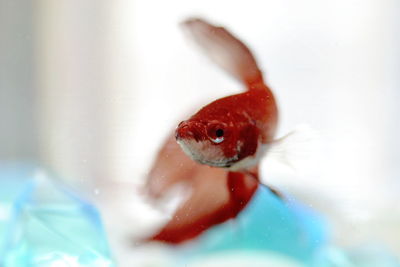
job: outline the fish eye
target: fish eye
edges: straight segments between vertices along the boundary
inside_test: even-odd
[[[217,128],[213,133],[211,137],[210,135],[210,140],[215,143],[218,144],[224,141],[224,130],[220,128]]]
[[[216,122],[218,123],[210,123],[207,127],[207,133],[208,137],[213,143],[218,144],[224,141],[227,133],[225,130],[226,126],[222,123]]]
[[[218,137],[218,138],[223,136],[224,135],[224,131],[221,129],[217,129],[215,133],[216,137]]]

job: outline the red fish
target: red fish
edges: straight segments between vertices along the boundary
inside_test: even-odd
[[[262,155],[266,152],[274,137],[277,123],[277,109],[275,100],[271,91],[265,84],[261,73],[253,56],[247,47],[224,28],[214,26],[200,19],[185,21],[184,26],[199,44],[213,60],[245,85],[247,90],[243,93],[222,98],[215,101],[205,106],[187,120],[180,123],[176,131],[176,139],[186,154],[199,163],[217,167],[228,168],[233,171],[245,170],[257,165]]]
[[[180,123],[175,133],[175,138],[170,137],[158,155],[148,177],[148,188],[153,196],[157,197],[163,194],[176,184],[183,183],[190,188],[191,193],[189,198],[179,207],[169,222],[157,233],[149,239],[171,243],[179,243],[194,238],[212,226],[223,222],[238,215],[251,199],[258,186],[257,175],[258,160],[266,151],[274,136],[277,122],[277,108],[272,92],[265,84],[261,73],[251,52],[244,44],[223,28],[214,26],[201,19],[192,19],[187,21],[183,25],[186,30],[214,62],[243,83],[247,87],[244,93],[230,96],[217,100],[204,107],[189,119]]]

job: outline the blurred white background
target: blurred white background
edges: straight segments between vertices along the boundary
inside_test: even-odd
[[[179,121],[208,101],[243,90],[241,86],[216,67],[186,42],[177,24],[189,16],[200,16],[227,27],[251,47],[265,73],[266,80],[275,92],[280,108],[280,137],[300,124],[307,124],[318,132],[322,142],[319,160],[304,172],[284,171],[269,166],[267,159],[263,166],[266,178],[273,185],[284,188],[340,223],[344,221],[335,238],[344,245],[366,240],[381,240],[400,254],[400,208],[397,204],[400,187],[400,126],[399,122],[400,52],[400,2],[396,0],[349,0],[327,1],[314,0],[256,1],[157,1],[153,0],[115,1],[74,0],[54,1],[0,0],[0,160],[33,160],[53,169],[72,184],[90,189],[114,181],[133,184],[142,182],[157,150]]]

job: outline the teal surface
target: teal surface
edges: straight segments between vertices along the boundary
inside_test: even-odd
[[[22,193],[26,185],[27,181],[31,178],[35,168],[33,164],[24,164],[22,165],[17,163],[9,162],[8,163],[0,162],[0,265],[1,267],[1,262],[4,257],[6,246],[6,242],[8,235],[8,227],[10,223],[10,219],[12,215],[13,210],[13,206],[18,198]]]
[[[349,250],[344,250],[330,244],[329,230],[327,222],[311,209],[298,202],[289,196],[285,196],[283,201],[267,188],[260,186],[252,200],[237,218],[217,226],[207,231],[197,240],[183,251],[179,264],[185,267],[187,263],[196,262],[202,262],[208,258],[214,260],[225,255],[229,258],[235,255],[247,255],[252,261],[257,257],[260,261],[253,266],[275,266],[336,267],[400,267],[398,259],[380,244],[375,242],[372,246],[362,246]]]
[[[286,197],[285,200],[279,198],[266,187],[260,186],[255,195],[243,212],[235,219],[215,227],[211,229],[199,238],[192,256],[201,257],[208,254],[217,253],[225,251],[267,251],[276,253],[304,264],[311,264],[320,248],[326,244],[327,234],[323,220],[315,213],[291,199]]]
[[[36,172],[32,167],[20,166],[11,168],[2,168],[0,179],[2,191],[16,192],[1,200],[2,205],[10,208],[7,216],[3,216],[2,247],[0,258],[0,266],[10,267],[75,266],[113,266],[113,263],[99,214],[93,206],[62,187],[56,184],[45,175]]]
[[[99,214],[95,207],[64,187],[55,183],[47,175],[38,173],[38,168],[31,164],[0,163],[0,267],[92,266],[96,267],[115,266],[111,256]],[[176,256],[173,266],[191,266],[208,259],[218,256],[241,254],[274,262],[273,266],[352,267],[400,267],[398,259],[386,249],[378,244],[360,247],[352,250],[343,250],[329,244],[329,236],[325,221],[311,209],[286,196],[283,201],[266,187],[260,186],[255,195],[238,217],[208,230],[188,246],[170,248],[171,255]],[[253,266],[267,266],[262,264]]]

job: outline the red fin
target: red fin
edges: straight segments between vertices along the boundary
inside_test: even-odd
[[[183,152],[172,136],[171,136],[164,145],[155,162],[149,175],[147,187],[153,197],[157,198],[167,192],[172,186],[182,182],[190,186],[191,195],[180,206],[167,224],[148,240],[158,241],[177,244],[196,237],[204,231],[215,225],[236,217],[251,199],[258,186],[258,181],[248,174],[235,172],[228,172],[224,169],[211,167],[195,163],[187,156]]]
[[[204,50],[206,55],[215,63],[223,69],[232,75],[237,79],[247,85],[249,89],[262,86],[264,85],[263,81],[262,74],[258,67],[255,59],[248,47],[224,28],[214,26],[201,19],[190,19],[183,22],[183,27],[191,36],[194,41]]]

